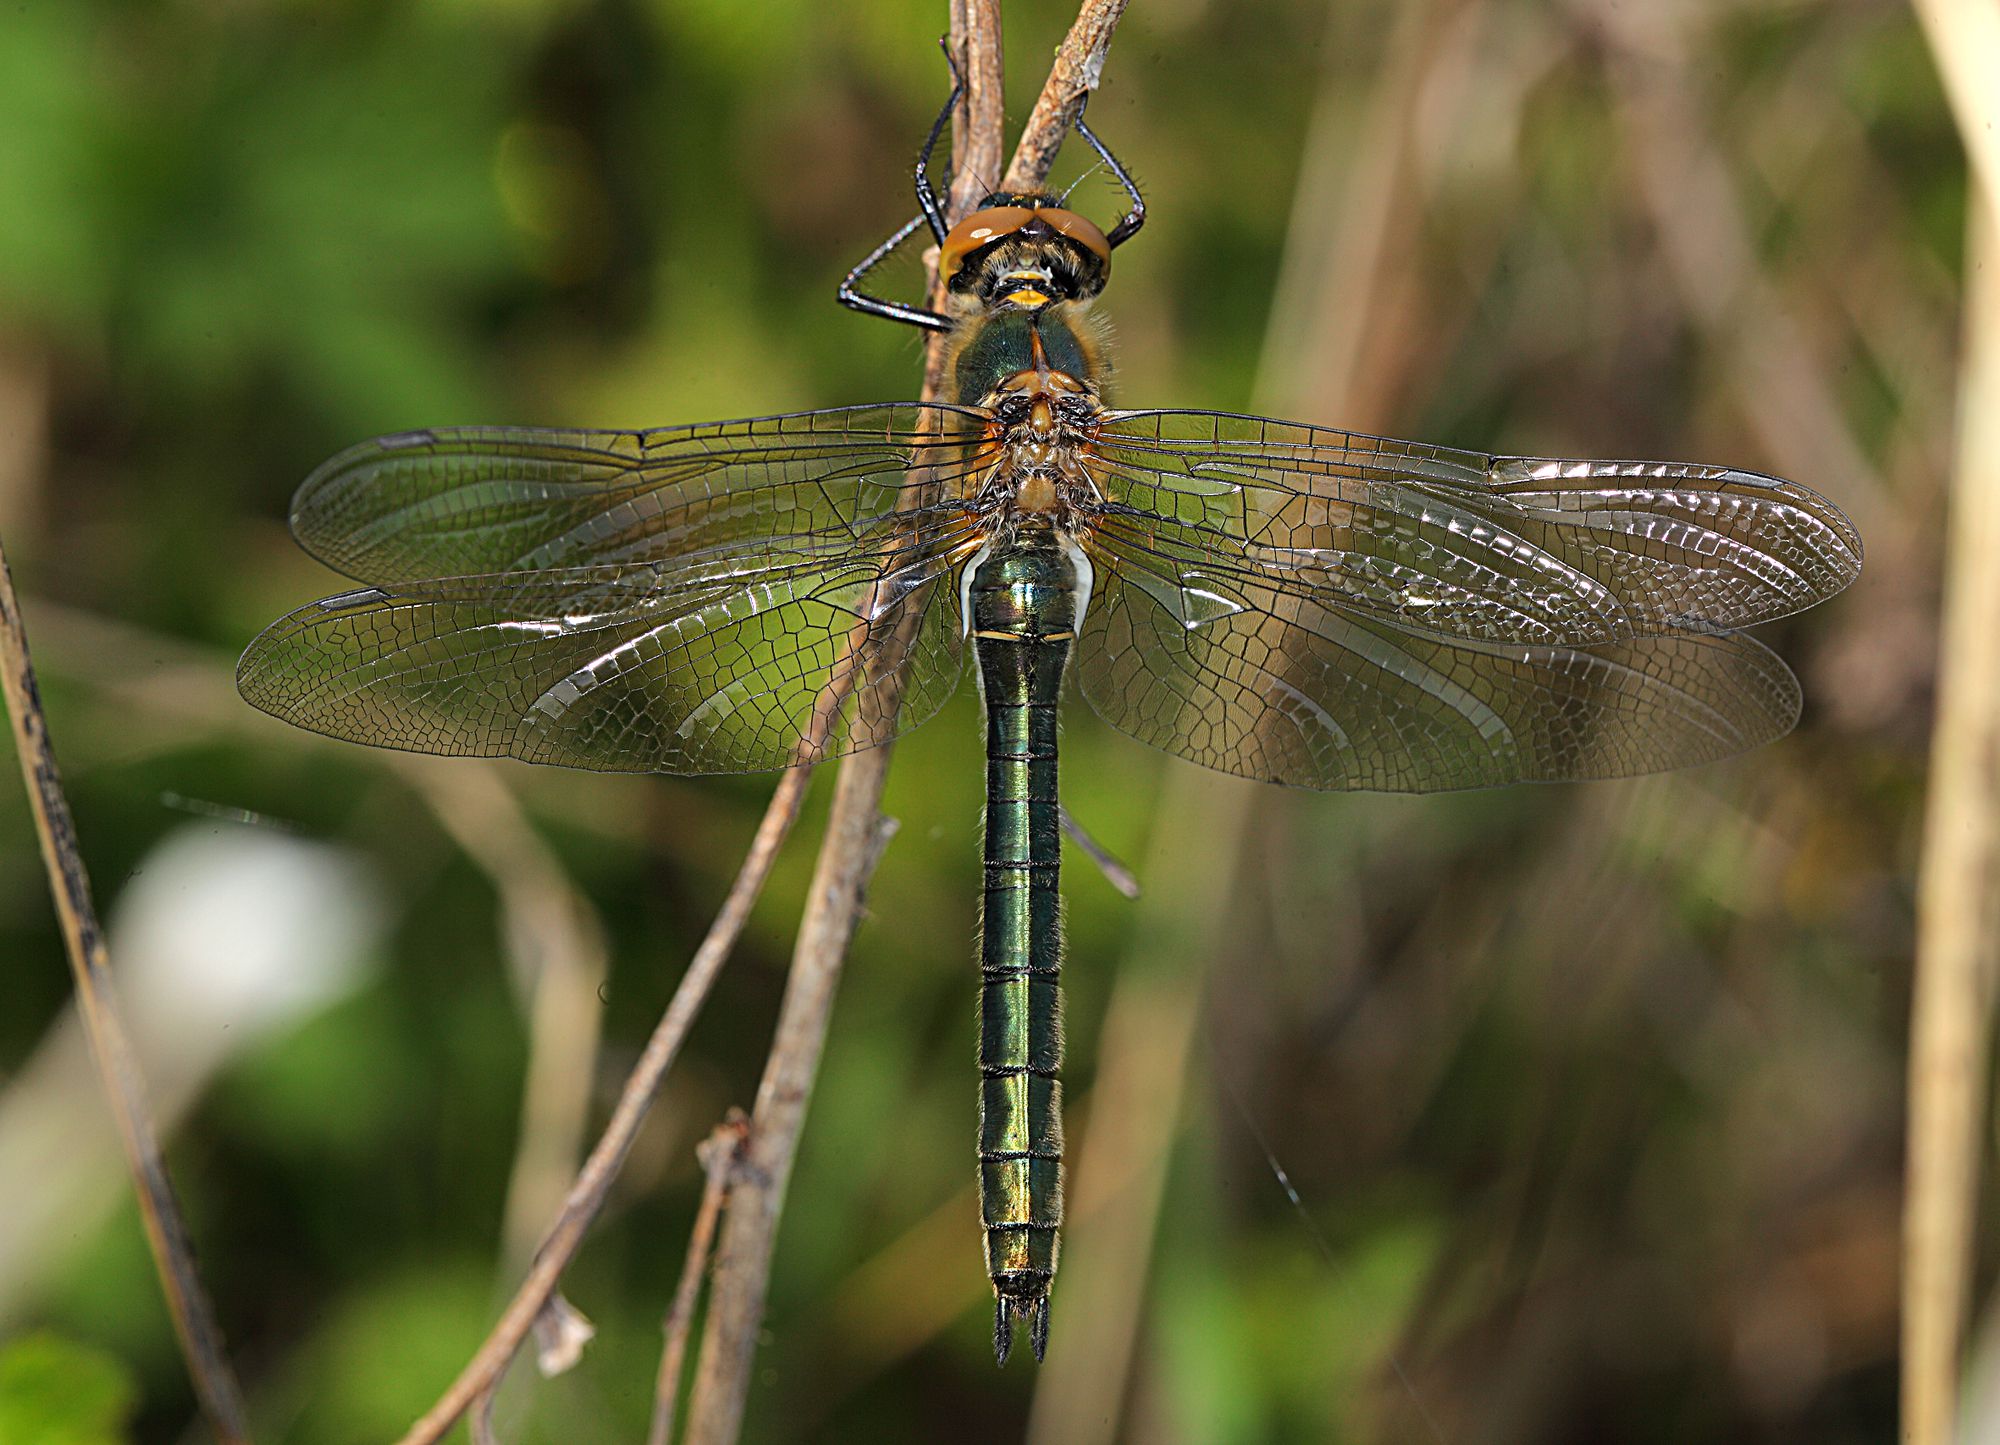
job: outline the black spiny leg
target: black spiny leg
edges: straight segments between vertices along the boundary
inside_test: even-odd
[[[930,177],[930,167],[935,149],[944,129],[964,92],[965,85],[950,51],[948,40],[941,40],[940,45],[953,81],[952,90],[936,118],[918,158],[915,169],[915,188],[921,212],[930,225],[937,243],[942,246],[948,233],[948,222]]]
[[[1146,206],[1137,186],[1128,172],[1096,135],[1085,124],[1081,105],[1072,126],[1099,156],[1131,199],[1131,209],[1107,234],[1107,241],[1113,249],[1128,240],[1140,230],[1146,220]]]
[[[952,319],[926,307],[887,300],[862,293],[857,287],[862,277],[901,245],[919,226],[927,223],[941,246],[948,232],[945,215],[930,176],[930,165],[937,144],[965,89],[947,48],[945,56],[953,74],[953,88],[935,120],[915,166],[915,189],[921,213],[903,226],[848,273],[837,291],[838,302],[862,313],[938,331],[952,330]]]
[[[920,214],[906,223],[849,272],[838,289],[837,298],[840,303],[865,314],[939,331],[950,330],[953,324],[950,319],[928,308],[867,295],[858,290],[858,284],[864,275],[888,256],[924,224],[926,217]]]

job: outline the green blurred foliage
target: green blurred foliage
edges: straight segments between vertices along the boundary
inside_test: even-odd
[[[1899,7],[1730,1],[1659,7],[1687,48],[1629,53],[1602,5],[1141,0],[1123,23],[1091,117],[1145,184],[1154,214],[1109,291],[1124,401],[1241,409],[1322,395],[1269,335],[1362,326],[1350,422],[1498,450],[1704,457],[1801,476],[1863,517],[1872,570],[1850,600],[1769,631],[1808,684],[1806,727],[1757,757],[1674,780],[1426,799],[1262,797],[1218,956],[1128,958],[1139,912],[1071,855],[1068,1086],[1085,1152],[1102,1025],[1119,991],[1205,982],[1129,1372],[1104,1385],[1120,1439],[1362,1441],[1447,1439],[1876,1442],[1891,1429],[1901,1027],[1964,199],[1961,159],[1917,30]],[[242,809],[370,860],[393,914],[383,970],[355,997],[232,1054],[174,1127],[173,1161],[264,1440],[337,1441],[391,1436],[447,1384],[513,1282],[500,1254],[530,1030],[493,884],[414,782],[375,755],[296,738],[235,701],[228,665],[263,622],[340,584],[293,548],[281,525],[290,488],[327,454],[373,432],[483,420],[632,427],[913,395],[918,342],[831,304],[844,270],[912,211],[908,166],[940,95],[941,5],[552,0],[432,4],[79,0],[9,13],[0,65],[0,507],[88,860],[107,908],[190,816],[172,797]],[[971,1183],[978,722],[969,689],[898,749],[886,809],[901,821],[857,937],[791,1192],[747,1439],[1020,1440],[1038,1377],[993,1370]],[[515,1440],[633,1440],[644,1428],[658,1333],[701,1187],[693,1144],[755,1090],[825,802],[825,779],[567,1291],[600,1331],[576,1374],[509,1385],[501,1415]],[[591,1104],[598,1120],[728,885],[770,782],[589,777],[497,770],[604,929],[610,966]],[[0,1294],[0,1370],[72,1378],[61,1404],[89,1439],[180,1440],[194,1411],[132,1209],[119,1204],[49,1244],[43,1273]],[[22,800],[0,788],[0,955],[14,961],[0,1024],[0,1089],[25,1077],[68,992]],[[1069,709],[1064,799],[1113,852],[1144,856],[1167,763]],[[1392,77],[1418,47],[1408,221],[1372,263],[1354,249]],[[1714,157],[1740,216],[1658,204],[1645,136]],[[1009,10],[1009,113],[1019,120],[1069,13],[1040,0]],[[1057,1283],[1053,1350],[1097,1348],[1066,1322],[1084,1267]],[[1838,438],[1785,421],[1819,387]],[[1677,99],[1683,121],[1649,132],[1635,94]],[[1109,215],[1117,198],[1097,175],[1077,203]],[[1674,249],[1673,216],[1693,216],[1693,262]]]
[[[18,1445],[116,1445],[131,1438],[127,1428],[136,1404],[136,1388],[128,1371],[113,1356],[51,1333],[42,1331],[20,1335],[0,1346],[0,1438]]]

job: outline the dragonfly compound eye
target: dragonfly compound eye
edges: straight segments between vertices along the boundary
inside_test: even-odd
[[[965,217],[950,230],[940,248],[940,274],[949,285],[961,271],[970,256],[1019,231],[1038,214],[1033,207],[1014,205],[985,207]]]
[[[1107,272],[1111,258],[1111,245],[1106,235],[1096,224],[1080,214],[1062,208],[1044,207],[1036,211],[1036,217],[1059,234],[1076,243],[1094,256]]]

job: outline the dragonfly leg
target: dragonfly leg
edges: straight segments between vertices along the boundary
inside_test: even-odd
[[[918,202],[924,219],[928,222],[938,244],[943,245],[949,229],[946,215],[930,176],[931,164],[935,149],[946,125],[964,93],[965,85],[950,50],[947,38],[939,40],[953,83],[947,99],[934,121],[917,161],[915,169],[915,186]]]
[[[1146,207],[1143,197],[1131,175],[1083,120],[1083,106],[1088,100],[1087,92],[1073,123],[1073,128],[1093,149],[1131,199],[1131,210],[1107,232],[1107,243],[1114,248],[1128,240],[1140,230],[1146,220]]]
[[[866,314],[934,330],[951,330],[954,323],[947,317],[928,308],[888,300],[863,293],[857,288],[864,275],[891,254],[925,222],[926,217],[919,215],[906,223],[851,270],[838,287],[837,298],[841,304]]]
[[[869,254],[846,275],[837,291],[838,302],[862,313],[938,331],[950,331],[955,323],[948,317],[929,308],[874,297],[858,290],[862,278],[910,237],[921,225],[928,224],[940,245],[949,232],[944,211],[929,172],[935,148],[952,113],[964,92],[964,83],[951,56],[948,43],[940,41],[954,82],[950,94],[932,125],[915,167],[915,186],[920,213]]]

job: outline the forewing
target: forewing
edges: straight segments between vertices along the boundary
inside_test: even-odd
[[[908,505],[911,483],[948,482],[973,467],[978,418],[960,409],[911,403],[834,409],[739,421],[637,432],[471,427],[406,433],[366,442],[328,461],[303,483],[293,502],[292,527],[301,545],[330,566],[358,580],[391,589],[419,580],[569,567],[667,562],[714,548],[756,555],[772,540],[824,539],[840,544],[858,528]]]
[[[1862,546],[1850,522],[1832,503],[1803,487],[1759,474],[1681,463],[1504,458],[1226,413],[1155,411],[1117,414],[1101,427],[1090,469],[1108,504],[1163,566],[1279,592],[1450,638],[1559,647],[1592,647],[1640,638],[1730,631],[1796,612],[1837,593],[1858,575]]]
[[[374,587],[328,599],[283,618],[254,641],[238,668],[238,686],[247,700],[289,723],[350,741],[437,754],[499,756],[597,770],[695,774],[775,770],[883,743],[932,715],[957,685],[962,630],[952,587],[934,585],[974,541],[961,523],[938,523],[886,537],[880,548],[778,553],[758,565],[709,553],[680,566],[604,566],[411,582],[394,592]]]
[[[1316,788],[1419,792],[1520,782],[1615,777],[1710,762],[1784,735],[1801,706],[1797,684],[1783,662],[1756,641],[1737,635],[1666,635],[1583,648],[1446,639],[1364,610],[1325,606],[1311,596],[1238,579],[1205,578],[1192,587],[1125,544],[1114,521],[1093,539],[1099,579],[1074,662],[1084,694],[1107,721],[1138,739],[1205,766],[1259,780]]]

